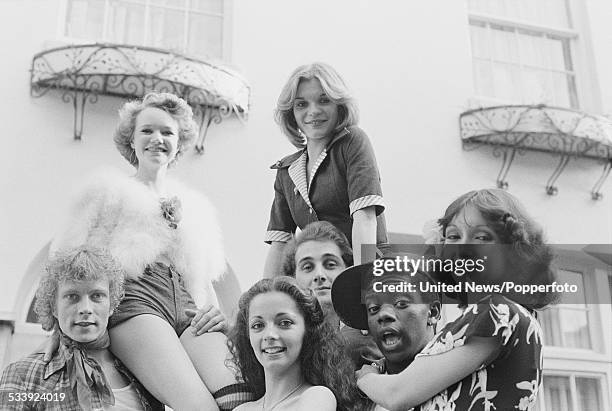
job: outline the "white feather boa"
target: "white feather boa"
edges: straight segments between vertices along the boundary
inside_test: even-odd
[[[226,266],[221,234],[214,208],[204,196],[172,179],[167,179],[167,193],[169,197],[176,196],[180,199],[182,207],[182,217],[176,229],[169,227],[168,221],[163,218],[158,197],[143,184],[117,170],[105,169],[96,173],[78,193],[72,204],[66,223],[51,244],[50,255],[58,251],[85,245],[89,245],[106,249],[122,265],[127,277],[135,279],[141,276],[146,266],[162,256],[171,261],[184,278],[186,287],[199,307],[207,303],[219,306],[211,281],[224,273]]]

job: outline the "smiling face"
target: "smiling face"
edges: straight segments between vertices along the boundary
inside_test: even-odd
[[[298,285],[302,290],[311,290],[317,298],[322,306],[328,308],[332,307],[331,294],[331,288],[333,283],[336,278],[346,267],[342,257],[341,249],[332,241],[319,241],[311,240],[300,244],[296,250],[295,257],[295,262],[296,270],[295,274]]]
[[[285,373],[290,367],[299,366],[299,358],[306,329],[304,319],[295,301],[288,295],[282,292],[275,291],[256,295],[249,304],[249,337],[251,345],[256,357],[266,372]]]
[[[140,112],[136,118],[132,145],[140,167],[155,168],[170,164],[175,158],[178,150],[179,132],[178,122],[169,114],[163,110],[151,107],[147,107]]]
[[[87,281],[77,281],[67,280],[58,284],[55,315],[60,328],[66,336],[77,342],[91,342],[103,334],[106,329],[109,317],[112,313],[110,309],[109,284],[107,279]]]
[[[446,228],[443,252],[443,258],[467,258],[474,259],[483,258],[485,270],[481,272],[473,271],[464,275],[454,275],[456,281],[467,281],[468,277],[472,281],[484,284],[495,284],[505,279],[505,273],[508,267],[508,262],[506,257],[507,245],[502,245],[499,236],[489,224],[478,209],[471,205],[467,205],[455,215]]]
[[[371,290],[367,292],[365,298],[369,330],[380,350],[387,360],[390,371],[401,370],[409,364],[433,336],[433,327],[428,325],[428,319],[433,325],[437,320],[439,306],[425,303],[418,292],[403,293],[387,292],[375,292]],[[383,284],[396,284],[403,281],[410,282],[412,277],[408,276],[390,276],[382,279]],[[418,287],[418,282],[413,282]]]
[[[332,133],[338,122],[338,105],[333,102],[323,89],[319,80],[315,78],[300,80],[296,93],[293,108],[293,112],[298,128],[305,134],[307,139],[326,140],[332,138]]]

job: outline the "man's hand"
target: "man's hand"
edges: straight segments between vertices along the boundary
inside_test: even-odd
[[[213,332],[218,331],[224,333],[228,330],[228,324],[224,316],[218,308],[211,305],[207,305],[197,310],[189,309],[185,309],[185,312],[188,316],[193,317],[191,324],[193,335],[200,335],[206,332]]]

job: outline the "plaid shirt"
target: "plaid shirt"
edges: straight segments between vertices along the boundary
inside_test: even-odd
[[[71,387],[68,373],[66,367],[67,349],[61,344],[60,347],[51,361],[47,364],[43,362],[43,353],[34,353],[10,365],[4,370],[0,383],[0,410],[38,410],[71,411],[80,409],[76,396]],[[143,387],[118,359],[115,359],[115,368],[134,385],[141,403],[144,410],[149,411],[164,410],[163,405],[147,392]],[[104,410],[103,405],[97,393],[92,391],[92,405],[94,410]]]

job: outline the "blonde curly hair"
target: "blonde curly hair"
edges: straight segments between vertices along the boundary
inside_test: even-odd
[[[60,283],[67,281],[95,281],[107,278],[109,285],[110,311],[114,310],[119,304],[124,294],[124,273],[119,265],[108,252],[100,249],[83,246],[72,249],[55,253],[49,261],[46,267],[46,273],[41,280],[36,293],[35,311],[44,330],[51,331],[56,327],[57,320],[54,314],[57,302],[57,291]]]
[[[318,79],[323,90],[333,103],[338,105],[338,122],[333,130],[334,135],[345,128],[357,125],[359,118],[357,103],[339,73],[327,63],[315,62],[310,64],[302,65],[295,69],[283,87],[277,101],[277,105],[274,114],[274,119],[291,143],[298,148],[303,148],[306,143],[305,138],[300,134],[293,110],[298,87],[302,80]]]
[[[135,154],[135,150],[132,146],[134,131],[137,117],[140,112],[149,107],[161,109],[166,112],[177,121],[179,129],[179,135],[178,146],[176,156],[173,162],[181,155],[189,149],[195,140],[198,132],[198,127],[193,117],[193,111],[186,101],[176,95],[169,93],[163,93],[151,92],[144,96],[142,100],[136,100],[125,103],[119,111],[119,115],[120,119],[113,138],[117,149],[126,160],[135,167],[138,167],[138,160]]]

